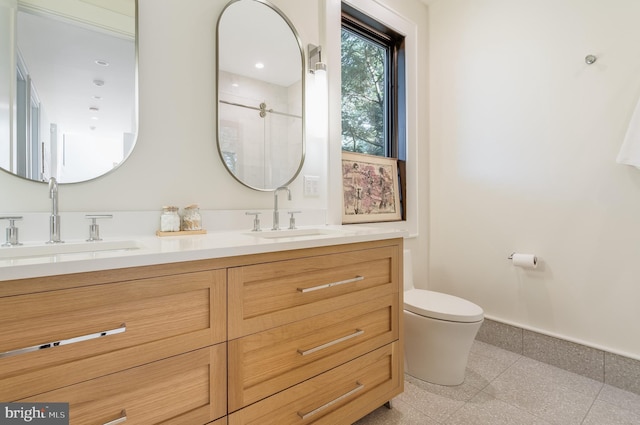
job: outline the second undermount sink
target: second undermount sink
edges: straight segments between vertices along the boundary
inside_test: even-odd
[[[270,239],[293,238],[319,237],[324,236],[341,235],[345,233],[337,229],[321,228],[302,228],[300,229],[289,229],[275,230],[256,232],[249,232],[248,235],[261,238]]]
[[[18,258],[39,257],[56,255],[61,254],[88,253],[97,252],[130,250],[140,249],[141,245],[136,240],[115,240],[111,241],[75,242],[70,242],[51,244],[42,243],[40,244],[28,244],[4,247],[0,247],[0,260]]]

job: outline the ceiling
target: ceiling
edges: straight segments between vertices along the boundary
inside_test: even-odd
[[[105,136],[118,133],[121,140],[123,132],[134,132],[135,78],[135,37],[109,31],[103,27],[90,26],[86,21],[80,22],[41,12],[34,14],[32,10],[25,11],[21,9],[18,13],[17,38],[18,48],[33,84],[47,119],[63,127],[67,132],[86,133]],[[95,82],[103,82],[100,87]],[[97,0],[81,0],[92,2]]]

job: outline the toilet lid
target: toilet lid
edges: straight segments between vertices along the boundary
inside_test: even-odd
[[[412,289],[404,293],[404,308],[413,313],[430,318],[450,321],[470,323],[479,321],[483,319],[483,311],[481,307],[467,300],[451,295],[427,290],[417,289]]]

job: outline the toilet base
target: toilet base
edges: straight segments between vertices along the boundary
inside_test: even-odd
[[[467,323],[443,321],[420,316],[404,309],[405,339],[405,371],[410,375],[421,380],[436,384],[450,386],[461,385],[464,381],[465,373],[469,352],[482,321]]]

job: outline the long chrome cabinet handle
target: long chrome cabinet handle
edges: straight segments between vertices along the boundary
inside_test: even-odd
[[[358,329],[352,334],[348,335],[318,346],[307,350],[306,351],[298,349],[297,352],[303,356],[311,354],[334,345],[356,337],[364,334],[364,330]]]
[[[62,340],[51,342],[14,350],[12,350],[0,353],[0,358],[23,354],[30,352],[59,346],[63,345],[67,345],[83,341],[95,339],[110,335],[122,333],[126,332],[126,324],[122,324],[119,328],[109,330]]]
[[[121,417],[106,423],[103,424],[106,425],[115,425],[120,424],[126,421],[127,419],[126,412],[127,411],[123,410],[121,412]]]
[[[334,282],[313,287],[307,288],[297,288],[298,291],[303,293],[310,292],[314,291],[344,284],[351,283],[364,280],[364,276],[359,276],[359,275],[353,278],[340,281]]]
[[[359,382],[356,382],[357,387],[353,389],[333,400],[307,413],[298,412],[298,414],[303,420],[308,418],[335,404],[344,399],[364,389],[364,385]]]

